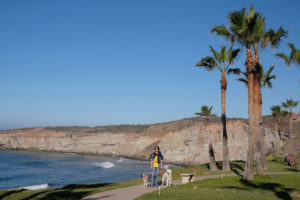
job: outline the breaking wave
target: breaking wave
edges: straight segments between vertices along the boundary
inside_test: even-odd
[[[41,184],[39,185],[28,186],[22,187],[20,189],[35,190],[45,189],[49,188],[49,185],[47,184]]]
[[[124,160],[124,158],[120,158],[115,162],[123,162]]]
[[[115,166],[113,163],[109,162],[101,162],[99,163],[95,163],[94,165],[98,167],[107,168],[111,168]]]

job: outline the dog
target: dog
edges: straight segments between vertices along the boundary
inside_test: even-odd
[[[166,186],[171,186],[172,178],[172,170],[171,169],[167,169],[165,173],[163,174],[162,181],[162,187],[165,183]]]
[[[144,187],[147,188],[148,187],[148,183],[149,185],[150,183],[151,174],[144,173],[141,175],[144,185]]]

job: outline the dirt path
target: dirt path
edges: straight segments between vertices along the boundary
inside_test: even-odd
[[[124,188],[116,189],[103,192],[88,196],[82,199],[83,200],[131,200],[140,196],[144,194],[149,193],[155,191],[159,189],[158,187],[152,188],[144,188],[142,184],[141,185],[137,185]],[[196,181],[200,180],[204,180],[206,179],[223,177],[238,176],[237,174],[221,174],[219,175],[213,175],[196,177],[195,179]],[[270,172],[265,174],[268,174],[266,175],[283,174],[292,174],[296,172]],[[181,180],[174,180],[173,182],[172,180],[172,185],[177,185],[181,184]],[[161,188],[161,189],[166,187],[164,186],[159,188]]]

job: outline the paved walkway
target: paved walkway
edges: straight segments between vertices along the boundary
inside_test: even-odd
[[[158,187],[152,188],[144,188],[142,183],[141,185],[137,185],[124,188],[116,189],[111,190],[103,192],[88,196],[82,199],[83,200],[131,200],[140,196],[144,194],[149,193],[155,191],[159,189]],[[218,175],[214,175],[204,176],[195,177],[195,181],[221,177],[238,176],[238,174],[223,174]],[[296,172],[269,172],[265,174],[267,175],[282,174],[292,174]],[[177,185],[181,184],[181,180],[174,180],[173,182],[172,180],[172,185]],[[167,187],[165,186],[160,186],[161,189]]]

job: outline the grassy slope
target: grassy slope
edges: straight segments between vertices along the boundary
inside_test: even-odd
[[[203,199],[206,195],[210,200],[211,194],[215,195],[215,199],[222,199],[224,195],[230,197],[234,197],[238,199],[255,199],[263,195],[267,200],[269,196],[271,200],[274,197],[273,192],[269,189],[264,188],[260,189],[251,189],[252,186],[247,186],[247,184],[240,181],[239,177],[229,177],[222,179],[214,179],[202,181],[184,185],[185,186],[175,186],[178,188],[169,188],[166,190],[162,190],[162,195],[160,199],[170,195],[167,193],[179,192],[178,196],[182,195],[188,199],[199,199],[199,194]],[[117,188],[125,187],[138,184],[142,184],[142,180],[133,180],[131,181],[116,183],[106,183],[79,185],[70,185],[57,189],[50,189],[33,191],[27,190],[0,190],[0,199],[7,200],[27,200],[31,199],[36,200],[40,199],[55,200],[73,200],[81,198],[88,195]],[[282,185],[275,188],[276,190],[281,188],[292,188],[296,187],[295,192],[300,188],[300,174],[295,175],[287,176],[288,175],[279,176],[279,175],[263,177],[256,177],[254,183],[257,187],[262,184],[272,181],[277,184],[278,183]],[[173,179],[180,179],[180,173],[189,172],[194,172],[197,176],[219,174],[223,173],[222,171],[210,172],[207,165],[200,165],[202,166],[174,169],[173,172]],[[277,171],[277,172],[284,171],[296,171],[296,170],[284,164],[276,162],[274,158],[270,157],[268,160],[268,171],[272,172]],[[232,171],[226,173],[243,173],[244,162],[233,161],[235,162],[231,162]],[[138,199],[157,199],[157,193],[151,193]],[[268,196],[264,195],[263,191],[269,193],[273,193]],[[203,189],[190,189],[196,186]],[[291,177],[287,180],[283,177]],[[290,185],[285,185],[286,181]],[[280,161],[280,159],[276,159],[276,161]],[[237,187],[235,188],[227,188],[229,187]],[[253,194],[258,191],[260,193]],[[284,180],[284,183],[279,182]],[[171,199],[176,199],[172,197]]]

